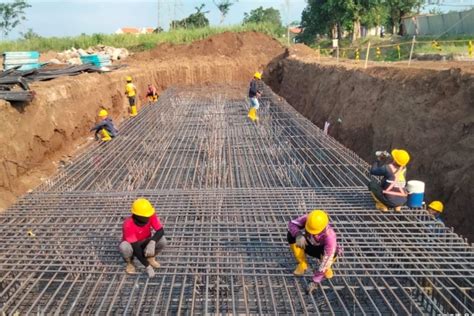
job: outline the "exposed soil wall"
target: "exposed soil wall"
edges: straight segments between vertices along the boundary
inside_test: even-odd
[[[395,148],[405,148],[411,153],[412,159],[408,171],[408,178],[421,180],[426,183],[426,193],[425,200],[439,199],[446,203],[444,217],[448,225],[453,226],[457,232],[474,240],[474,217],[472,210],[474,191],[474,75],[461,69],[452,69],[443,71],[389,67],[370,67],[366,70],[318,63],[315,57],[308,58],[309,52],[299,46],[299,51],[292,50],[274,60],[265,73],[266,80],[278,94],[282,96],[301,113],[322,128],[326,120],[332,124],[328,133],[369,162],[374,160],[374,151]]]
[[[127,117],[128,103],[124,95],[125,76],[131,75],[139,91],[139,98],[144,104],[144,93],[148,83],[154,83],[160,92],[171,85],[213,82],[224,83],[247,82],[255,71],[264,69],[269,62],[284,51],[282,47],[277,41],[262,34],[249,32],[250,33],[225,33],[188,45],[162,45],[149,52],[138,54],[132,59],[127,60],[130,66],[122,70],[106,74],[85,74],[75,77],[60,78],[52,81],[36,83],[31,86],[36,92],[36,99],[28,105],[11,105],[6,102],[0,102],[0,198],[0,209],[6,207],[15,201],[16,197],[41,184],[42,178],[53,174],[61,160],[66,160],[86,143],[91,135],[89,129],[94,125],[98,111],[102,107],[108,109],[116,123]]]

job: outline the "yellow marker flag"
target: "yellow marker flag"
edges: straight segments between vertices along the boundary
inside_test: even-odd
[[[468,43],[468,53],[469,57],[473,57],[473,44],[471,40]]]

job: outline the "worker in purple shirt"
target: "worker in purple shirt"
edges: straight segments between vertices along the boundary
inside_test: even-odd
[[[326,212],[322,210],[314,210],[308,214],[301,216],[289,222],[287,238],[291,250],[298,264],[293,274],[297,276],[302,276],[308,268],[308,263],[306,259],[306,254],[312,257],[319,258],[320,262],[319,266],[313,273],[312,281],[309,285],[308,290],[310,294],[322,280],[333,278],[333,272],[331,267],[337,256],[341,254],[341,250],[337,243],[337,237],[335,232],[329,223],[329,218]]]

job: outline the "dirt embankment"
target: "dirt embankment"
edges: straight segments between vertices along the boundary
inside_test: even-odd
[[[408,171],[408,179],[420,179],[426,183],[426,200],[440,199],[445,203],[445,217],[447,224],[454,227],[457,232],[467,237],[472,241],[474,237],[474,216],[471,210],[474,200],[474,75],[466,69],[432,70],[374,66],[367,69],[320,64],[311,52],[299,46],[273,61],[265,73],[268,82],[277,93],[283,97],[301,113],[322,128],[326,120],[332,124],[328,133],[371,163],[374,158],[374,151],[395,148],[405,148],[411,153],[412,159]]]
[[[269,62],[284,51],[281,45],[275,40],[263,34],[249,32],[247,33],[225,33],[188,45],[161,45],[153,50],[139,54],[128,60],[129,68],[107,74],[86,74],[75,77],[62,78],[47,82],[37,83],[31,86],[37,93],[35,100],[26,106],[13,106],[6,102],[0,102],[0,164],[0,209],[6,207],[15,201],[16,197],[37,186],[44,177],[51,175],[56,169],[61,160],[66,159],[86,142],[91,135],[89,130],[94,123],[99,109],[103,107],[109,110],[115,122],[119,122],[127,117],[128,105],[124,95],[125,76],[131,75],[139,91],[139,100],[143,103],[147,83],[154,83],[160,92],[171,85],[214,82],[223,83],[247,82],[255,71],[264,69]]]

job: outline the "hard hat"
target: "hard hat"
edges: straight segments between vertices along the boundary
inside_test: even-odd
[[[392,156],[394,161],[400,166],[406,166],[410,160],[410,156],[408,152],[402,149],[393,149],[391,152],[391,156]]]
[[[260,72],[256,72],[254,75],[254,78],[259,79],[261,79],[262,75]]]
[[[105,109],[104,109],[100,110],[100,111],[98,116],[101,117],[105,117],[109,114],[108,113]]]
[[[431,209],[436,211],[440,213],[443,212],[444,208],[444,206],[442,202],[440,201],[432,201],[429,205],[428,207]]]
[[[321,210],[313,210],[313,211],[309,213],[305,226],[305,230],[311,234],[315,235],[321,233],[327,226],[329,222],[329,218],[325,211]]]
[[[127,76],[126,79],[127,82],[131,82],[132,81],[132,77],[131,76]]]
[[[155,210],[152,205],[147,199],[143,198],[138,198],[133,202],[131,212],[133,214],[144,217],[148,217],[152,216],[155,212]]]

